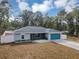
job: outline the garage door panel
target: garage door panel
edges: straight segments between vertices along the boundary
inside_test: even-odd
[[[51,39],[53,40],[60,39],[60,34],[51,34]]]

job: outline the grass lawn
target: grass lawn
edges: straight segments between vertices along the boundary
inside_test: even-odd
[[[79,59],[79,51],[66,47],[65,46],[54,43],[49,42],[49,43],[35,44],[30,44],[32,43],[28,44],[20,44],[16,45],[18,44],[14,45],[15,44],[9,45],[1,45],[0,48],[0,59]]]

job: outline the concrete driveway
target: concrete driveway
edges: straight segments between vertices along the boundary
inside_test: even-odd
[[[52,40],[55,42],[59,44],[61,44],[74,49],[79,50],[79,43],[74,42],[66,40],[61,40],[63,39],[59,40]]]

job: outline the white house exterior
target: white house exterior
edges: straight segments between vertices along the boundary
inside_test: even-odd
[[[9,43],[14,42],[14,34],[13,33],[15,32],[11,31],[5,31],[1,37],[1,43]]]
[[[5,43],[18,42],[27,42],[25,41],[29,42],[27,41],[38,40],[55,40],[64,39],[62,33],[62,32],[52,29],[42,27],[32,26],[27,26],[22,28],[21,28],[14,31],[5,31],[3,35],[1,37],[1,43]],[[65,39],[66,39],[66,38],[65,37]]]

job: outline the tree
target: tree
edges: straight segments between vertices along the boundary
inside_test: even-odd
[[[65,21],[66,19],[65,18],[66,14],[65,10],[61,10],[58,14],[56,18],[56,21],[58,30],[68,30],[66,28],[66,24],[63,22],[67,22]]]
[[[41,16],[43,16],[41,12],[36,12],[36,14],[35,12],[32,20],[34,21],[34,25],[37,26],[42,26],[43,21],[43,17]]]
[[[13,20],[15,21],[11,21],[11,25],[10,29],[18,29],[22,27],[23,27],[23,22],[17,21],[19,20]]]
[[[5,30],[8,26],[9,13],[9,5],[8,0],[2,0],[0,4],[0,31],[1,33],[5,31]],[[6,25],[6,26],[5,27],[5,25]]]
[[[43,20],[41,12],[38,12],[34,13],[30,11],[25,10],[21,16],[23,19],[24,26],[30,25],[31,26],[38,26],[42,25],[42,22]]]
[[[23,11],[22,15],[20,15],[23,19],[22,18],[24,25],[25,26],[29,25],[29,24],[31,21],[30,17],[31,17],[33,13],[30,11],[24,10],[26,11]]]
[[[74,31],[75,29],[74,35],[79,36],[79,9],[75,8],[74,9],[72,13],[73,20],[74,24]]]
[[[57,20],[56,20],[56,23],[57,23],[57,28],[58,30],[68,30],[70,35],[76,35],[76,36],[79,36],[79,9],[78,8],[74,8],[73,11],[67,14],[64,10],[62,10],[58,13],[58,15],[57,15]],[[63,22],[64,22],[64,23]],[[60,29],[59,29],[60,28]],[[62,28],[62,29],[61,29]]]

